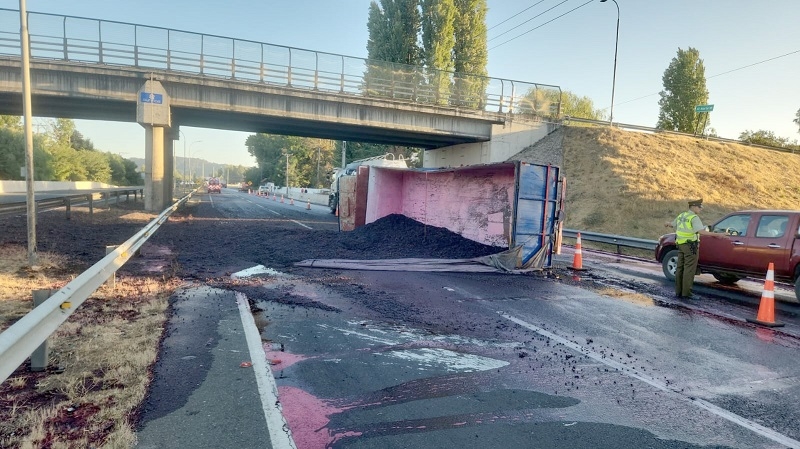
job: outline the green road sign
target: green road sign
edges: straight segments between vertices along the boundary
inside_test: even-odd
[[[695,106],[695,111],[698,112],[709,112],[713,111],[714,107],[713,103],[710,105],[699,105]]]

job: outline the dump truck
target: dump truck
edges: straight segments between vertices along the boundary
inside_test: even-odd
[[[331,181],[329,200],[329,205],[331,213],[335,213],[339,205],[339,179],[343,176],[351,176],[356,174],[358,167],[363,165],[372,166],[398,168],[409,168],[407,161],[403,155],[396,156],[392,153],[387,153],[383,155],[357,160],[349,163],[343,168],[336,168],[330,173]]]

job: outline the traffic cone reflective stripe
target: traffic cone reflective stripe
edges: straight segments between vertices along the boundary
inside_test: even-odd
[[[585,270],[582,266],[582,254],[581,241],[581,237],[580,233],[577,233],[576,243],[573,261],[573,265],[570,268],[574,270]]]
[[[775,321],[774,290],[774,263],[769,263],[764,286],[760,303],[756,319],[747,319],[748,322],[770,327],[779,327],[784,325],[784,323],[779,323]]]

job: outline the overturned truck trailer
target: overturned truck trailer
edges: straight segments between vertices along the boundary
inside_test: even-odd
[[[339,218],[341,231],[349,231],[392,214],[401,214],[427,225],[445,228],[469,239],[488,245],[520,249],[516,268],[546,268],[551,266],[552,253],[561,242],[557,242],[564,210],[564,183],[559,167],[515,161],[509,161],[495,164],[436,169],[397,169],[381,167],[360,166],[354,175],[340,178]]]

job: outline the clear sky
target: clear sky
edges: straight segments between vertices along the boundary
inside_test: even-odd
[[[797,125],[792,122],[800,104],[800,0],[618,0],[620,15],[614,122],[655,126],[663,73],[679,48],[695,47],[704,61],[711,104],[715,105],[710,124],[721,137],[737,138],[742,131],[764,129],[791,139],[800,139]],[[365,58],[369,0],[136,0],[27,0],[27,10],[119,21],[218,35]],[[489,76],[556,85],[592,99],[597,108],[608,108],[611,104],[617,10],[612,0],[488,0]],[[183,127],[190,155],[219,163],[255,165],[243,144],[248,134]],[[120,153],[127,157],[144,157],[144,130],[137,124],[78,120],[77,128],[101,150]],[[17,9],[18,1],[3,1],[0,6]],[[180,155],[182,142],[175,144]]]

